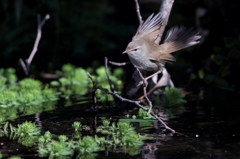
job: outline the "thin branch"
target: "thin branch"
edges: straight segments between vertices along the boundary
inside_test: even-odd
[[[38,17],[38,23],[37,34],[33,48],[29,56],[25,61],[21,59],[19,59],[20,61],[20,63],[25,73],[25,75],[28,75],[29,73],[29,69],[32,61],[38,49],[38,46],[41,39],[42,33],[42,28],[45,23],[49,18],[50,20],[50,17],[48,13],[41,22],[41,20],[39,14]]]
[[[138,1],[139,0],[135,0],[136,7],[136,11],[138,16],[140,26],[143,22],[142,17],[140,11],[140,7]]]
[[[147,115],[149,116],[152,110],[152,106],[153,108],[152,103],[150,100],[147,95],[147,89],[146,91],[148,83],[147,81],[143,76],[141,72],[138,68],[136,68],[139,74],[139,75],[141,78],[144,84],[143,83],[143,87],[144,97],[145,97],[147,101],[149,106],[149,111],[148,109]]]
[[[42,33],[42,28],[46,21],[50,19],[50,17],[48,13],[47,16],[46,14],[44,18],[41,22],[40,16],[38,16],[38,24],[37,35],[32,51],[28,59],[27,58],[27,63],[30,65],[33,59],[33,58],[35,55],[38,49],[38,46],[41,39]]]
[[[162,0],[162,3],[160,9],[159,13],[160,12],[162,16],[162,26],[160,27],[159,34],[155,41],[156,44],[159,44],[162,38],[162,36],[166,26],[168,23],[169,16],[174,2],[174,0]]]
[[[129,62],[124,62],[120,63],[111,61],[109,61],[109,63],[115,66],[124,66],[132,63]]]
[[[165,67],[164,69],[163,67],[162,76],[160,79],[153,88],[150,89],[147,93],[147,95],[151,94],[154,90],[160,87],[168,86],[173,87],[174,87],[174,83],[172,81],[170,77],[170,75],[167,71]],[[139,96],[138,100],[141,100],[146,96],[144,95],[140,97]]]
[[[24,61],[21,57],[19,60],[23,70],[26,76],[27,74],[28,76],[29,71],[28,73],[28,65],[24,63]]]
[[[118,94],[114,92],[109,91],[109,90],[97,85],[96,84],[95,89],[98,89],[104,92],[113,96],[114,97],[115,97],[124,102],[127,102],[133,104],[137,106],[145,111],[149,111],[149,109],[140,104],[140,102],[139,101],[135,101],[125,98],[124,98]],[[164,126],[164,128],[172,132],[173,133],[177,132],[168,126],[167,125],[161,118],[152,112],[149,113]],[[93,83],[94,81],[94,80],[91,75],[90,73],[87,73],[88,76]]]
[[[145,80],[147,80],[156,76],[162,72],[162,69],[160,70],[145,78]],[[143,81],[142,81],[136,86],[139,86],[143,84]]]

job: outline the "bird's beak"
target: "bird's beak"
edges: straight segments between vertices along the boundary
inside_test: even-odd
[[[121,54],[125,54],[128,53],[128,50],[126,50]]]

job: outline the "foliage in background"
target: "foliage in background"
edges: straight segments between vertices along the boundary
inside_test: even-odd
[[[62,94],[65,98],[70,98],[71,94],[72,95],[78,96],[86,94],[88,91],[89,79],[87,75],[87,71],[85,69],[81,68],[77,68],[74,66],[70,64],[65,64],[64,66],[63,64],[61,71],[57,71],[57,75],[58,73],[61,77],[56,81],[52,81],[51,84],[51,86],[56,87]]]
[[[92,84],[87,75],[87,72],[91,73],[98,84],[107,89],[110,90],[110,87],[106,76],[105,67],[101,66],[95,69],[91,68],[84,69],[79,67],[76,67],[70,64],[64,64],[61,71],[57,71],[57,73],[62,77],[56,81],[51,81],[51,86],[55,87],[59,87],[58,88],[64,98],[69,98],[72,96],[78,96],[86,94],[92,86]],[[110,78],[116,91],[120,91],[123,86],[123,83],[121,79],[122,79],[124,72],[122,68],[118,68],[113,70],[110,67],[109,70]],[[99,99],[99,101],[111,101],[113,100],[112,96],[106,94],[102,95],[104,94],[100,91],[97,91],[97,96]]]
[[[160,102],[162,106],[169,107],[178,105],[182,105],[187,102],[186,101],[184,98],[185,96],[185,94],[184,94],[177,88],[175,88],[165,87],[164,91],[164,95],[158,100],[155,102]]]
[[[124,73],[123,68],[117,68],[113,70],[109,67],[109,77],[113,85],[113,90],[114,88],[115,92],[120,93],[123,87],[123,83],[122,81]],[[92,72],[93,76],[93,77],[96,81],[98,85],[100,85],[104,88],[111,90],[110,87],[106,74],[104,65],[100,67],[99,66],[96,70],[88,69],[91,74]],[[105,102],[108,101],[113,101],[113,97],[110,95],[103,92],[104,91],[97,90],[96,92],[97,98],[98,96],[99,101]],[[92,87],[92,84],[89,86]]]

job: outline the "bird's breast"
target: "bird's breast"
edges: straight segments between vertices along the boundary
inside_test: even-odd
[[[153,71],[157,69],[159,67],[156,64],[156,63],[151,62],[148,58],[142,55],[132,54],[128,54],[130,60],[133,65],[138,68],[142,70],[151,71]]]

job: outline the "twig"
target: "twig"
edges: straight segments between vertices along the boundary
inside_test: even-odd
[[[127,102],[133,104],[137,106],[145,111],[149,111],[149,109],[140,104],[140,101],[135,101],[125,98],[124,98],[118,94],[114,92],[109,91],[109,90],[97,85],[96,84],[94,89],[98,89],[102,91],[115,97],[124,102]],[[173,133],[177,132],[168,126],[166,124],[162,119],[152,112],[150,112],[151,115],[161,123],[164,127],[166,129],[172,132]],[[93,83],[94,81],[94,80],[91,75],[90,73],[87,73],[88,76]]]
[[[113,93],[114,91],[111,79],[110,78],[109,73],[108,69],[109,71],[108,66],[108,59],[109,58],[105,57],[105,70],[108,82],[109,82],[110,89]]]
[[[89,77],[92,82],[93,86],[92,96],[93,108],[94,111],[97,111],[97,103],[96,92],[96,88],[97,84],[95,80],[94,80],[90,74],[90,73],[87,72],[88,77]]]
[[[145,78],[145,80],[147,80],[156,76],[162,72],[162,69],[160,70]],[[143,82],[141,82],[136,86],[139,86],[143,84]]]
[[[143,83],[143,88],[144,96],[146,99],[149,105],[149,109],[147,113],[148,117],[149,116],[152,110],[152,106],[153,108],[152,103],[150,100],[147,95],[147,91],[146,91],[148,83],[147,81],[143,76],[141,72],[138,68],[136,68],[144,84]]]
[[[50,19],[50,15],[48,13],[47,16],[46,14],[44,18],[41,22],[40,16],[38,14],[38,21],[37,34],[33,48],[29,56],[25,61],[24,63],[24,60],[20,58],[19,61],[20,59],[20,63],[25,73],[25,75],[28,75],[29,73],[29,69],[32,61],[38,49],[38,46],[41,39],[42,33],[42,28],[47,20]]]
[[[138,1],[139,0],[135,0],[136,7],[136,11],[138,16],[140,26],[143,22],[142,17],[140,11],[140,7]]]
[[[158,36],[155,41],[156,44],[159,44],[162,38],[163,33],[168,22],[169,17],[174,1],[175,0],[162,0],[162,3],[160,9],[159,13],[160,12],[162,16],[162,26],[160,28]]]
[[[130,62],[124,62],[120,63],[111,61],[109,61],[109,63],[115,66],[124,66],[130,64]]]
[[[147,93],[147,95],[151,94],[154,90],[160,87],[168,86],[173,87],[174,87],[174,84],[171,79],[169,74],[166,69],[167,68],[163,68],[162,75],[162,77],[160,79],[153,88],[150,89]],[[146,96],[144,95],[140,97],[139,96],[138,100],[141,100]]]

